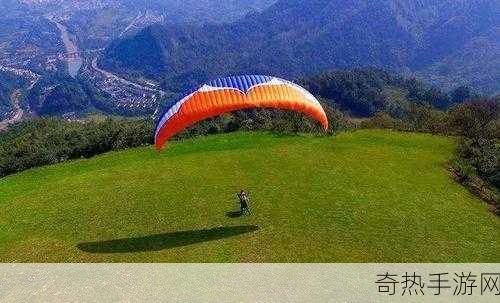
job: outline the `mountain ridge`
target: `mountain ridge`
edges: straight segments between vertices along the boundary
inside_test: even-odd
[[[388,69],[424,78],[428,77],[432,83],[450,89],[462,85],[471,84],[489,94],[500,89],[500,74],[495,66],[499,66],[500,42],[493,37],[500,31],[500,23],[496,14],[500,11],[500,5],[491,0],[455,1],[446,0],[430,1],[389,0],[381,1],[359,0],[353,1],[337,0],[331,1],[321,0],[301,1],[278,1],[262,12],[249,14],[242,19],[228,25],[176,26],[153,25],[149,30],[151,37],[159,46],[156,51],[160,59],[154,64],[163,69],[148,70],[151,66],[138,63],[139,54],[132,52],[123,52],[127,45],[137,43],[136,37],[144,38],[143,33],[113,43],[106,49],[104,57],[100,62],[104,67],[120,72],[117,66],[129,72],[142,74],[147,69],[147,75],[163,81],[166,87],[172,89],[170,82],[179,78],[188,83],[197,82],[231,73],[263,73],[286,77],[297,77],[310,75],[334,68],[352,68],[370,66]],[[439,69],[440,65],[450,62],[462,62],[466,54],[474,51],[474,40],[485,41],[484,55],[492,60],[479,60],[478,66],[455,77],[451,84],[448,78],[451,74]],[[469,58],[462,66],[472,62]]]

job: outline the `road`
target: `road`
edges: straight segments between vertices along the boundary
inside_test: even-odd
[[[121,37],[126,33],[134,26],[135,26],[136,21],[137,21],[142,17],[142,13],[140,11],[139,13],[134,20],[132,20],[130,24],[120,33],[119,37]]]
[[[163,96],[167,93],[162,90],[158,89],[155,89],[135,83],[120,77],[108,71],[99,68],[97,64],[97,58],[92,59],[92,68],[97,71],[101,73],[107,77],[118,81],[126,85],[132,86],[137,88],[155,93],[159,93],[162,97]]]
[[[18,122],[23,118],[24,112],[20,105],[20,101],[22,94],[20,89],[17,89],[12,93],[11,98],[13,104],[13,108],[14,110],[10,118],[6,119],[7,120],[0,121],[0,131],[7,129],[7,127],[11,124]]]
[[[30,81],[30,83],[26,90],[30,90],[34,87],[41,77],[41,76],[29,70],[22,69],[10,67],[2,66],[0,64],[0,71],[12,73],[18,76],[28,78]]]

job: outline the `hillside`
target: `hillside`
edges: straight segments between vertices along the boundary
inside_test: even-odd
[[[486,206],[453,180],[445,167],[455,147],[451,139],[429,135],[373,130],[342,133],[335,137],[288,136],[280,137],[262,133],[237,133],[199,138],[171,144],[163,153],[156,153],[149,147],[111,153],[93,158],[28,171],[0,179],[0,262],[19,262],[497,262],[500,257],[500,220],[486,210]],[[243,187],[250,192],[252,201],[252,216],[236,217],[231,212],[235,210],[235,193]]]
[[[0,121],[6,119],[9,115],[13,107],[11,97],[12,94],[16,88],[21,87],[25,84],[23,80],[17,77],[11,73],[7,73],[0,70]]]
[[[81,45],[87,48],[100,48],[105,46],[110,40],[127,34],[131,34],[147,26],[158,22],[168,24],[196,24],[200,25],[208,22],[217,23],[223,23],[238,20],[250,12],[262,10],[272,4],[276,0],[228,0],[224,1],[210,0],[79,0],[58,0],[30,1],[23,1],[25,8],[31,10],[32,14],[54,15],[65,19],[69,28],[79,36]]]
[[[339,108],[353,116],[368,117],[379,111],[384,111],[400,117],[412,103],[429,104],[440,109],[446,109],[454,104],[463,102],[466,98],[453,99],[451,95],[430,86],[421,81],[381,70],[365,68],[366,69],[338,70],[326,71],[320,74],[300,79],[297,81],[318,97],[322,98],[331,105]],[[113,105],[113,98],[93,88],[90,83],[80,82],[64,74],[54,74],[50,77],[45,77],[39,81],[29,93],[28,98],[32,110],[43,116],[81,115],[96,109],[108,114],[115,114],[131,116],[151,115],[160,104],[146,108],[119,108]],[[178,90],[191,89],[196,81],[178,82]],[[165,99],[176,98],[179,94],[174,94]],[[471,95],[469,88],[461,87]],[[141,57],[142,61],[150,60],[146,57]],[[155,58],[150,58],[152,63]]]
[[[120,73],[137,73],[163,81],[166,88],[175,88],[172,83],[180,82],[199,81],[224,75],[245,73],[270,74],[286,77],[294,77],[314,74],[328,69],[373,66],[417,75],[447,89],[451,89],[464,84],[472,85],[486,93],[494,93],[500,89],[499,73],[500,43],[496,38],[500,24],[498,17],[500,10],[499,1],[489,0],[459,1],[453,0],[421,1],[399,0],[374,1],[364,0],[351,1],[341,0],[281,0],[260,13],[253,13],[240,20],[228,25],[180,26],[151,26],[134,36],[119,40],[108,47],[101,62],[102,66]]]
[[[323,99],[330,104],[337,107],[353,116],[369,117],[378,112],[383,111],[397,117],[405,115],[413,104],[428,104],[435,108],[444,110],[457,103],[461,103],[470,97],[472,93],[468,87],[462,87],[447,94],[416,79],[399,76],[382,70],[372,69],[354,69],[352,70],[339,70],[327,71],[311,77],[300,79],[299,83],[315,95]]]
[[[129,36],[152,24],[196,24],[215,23],[220,24],[238,20],[250,12],[260,11],[272,4],[276,0],[230,0],[226,1],[208,0],[49,0],[1,0],[0,5],[0,69],[15,68],[19,77],[34,82],[35,78],[40,80],[34,90],[29,90],[23,109],[36,115],[79,116],[96,110],[115,115],[150,115],[164,102],[159,100],[162,95],[155,95],[158,91],[149,86],[154,85],[146,79],[131,77],[133,82],[140,85],[130,85],[131,82],[114,76],[110,73],[93,67],[94,58],[114,39]],[[0,92],[0,120],[13,110],[5,100],[4,93]],[[77,58],[68,62],[67,57],[76,56],[75,50],[79,50]],[[28,87],[15,87],[24,90]]]

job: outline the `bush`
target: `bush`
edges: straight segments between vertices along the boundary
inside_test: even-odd
[[[408,130],[413,131],[426,132],[434,134],[445,134],[448,132],[447,127],[447,117],[445,112],[438,110],[427,105],[412,104],[409,109],[406,113],[404,119],[405,119]]]
[[[464,138],[459,141],[457,152],[458,157],[473,167],[479,176],[496,187],[500,189],[500,146],[493,140],[481,139],[475,140],[467,138]]]
[[[479,139],[484,138],[488,139],[499,138],[500,131],[499,129],[500,101],[493,99],[480,99],[474,101],[461,104],[454,107],[449,111],[449,127],[455,134],[473,139]]]
[[[375,116],[367,120],[362,121],[360,125],[361,128],[372,128],[393,129],[400,129],[402,125],[401,121],[392,117],[388,114],[383,112],[378,112],[380,113],[375,114]]]
[[[476,169],[469,163],[460,158],[456,158],[452,160],[451,165],[455,173],[458,182],[462,183],[472,179],[477,175],[476,173]]]
[[[238,111],[202,121],[198,123],[177,135],[174,139],[191,137],[216,133],[240,131],[256,131],[263,130],[283,134],[311,133],[318,134],[325,134],[321,125],[312,119],[307,117],[303,114],[292,111],[271,109],[251,109]],[[340,130],[350,127],[350,124],[342,113],[338,110],[323,103],[323,107],[330,123],[327,134],[332,134]]]
[[[383,128],[417,132],[423,132],[435,134],[448,134],[447,116],[446,113],[436,109],[428,105],[415,104],[411,104],[407,110],[403,113],[401,118],[395,118],[385,112],[379,112],[369,119],[365,120],[361,123],[361,128]]]
[[[23,122],[15,126],[8,132],[0,135],[0,176],[3,176],[38,166],[46,165],[83,157],[89,157],[109,151],[139,146],[152,143],[153,121],[147,120],[107,119],[103,121],[92,121],[71,122],[54,119],[39,119]]]

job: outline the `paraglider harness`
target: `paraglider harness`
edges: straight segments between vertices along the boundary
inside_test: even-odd
[[[250,214],[249,205],[249,201],[248,194],[243,191],[237,194],[238,199],[239,197],[240,209],[240,213],[242,214],[246,213]]]

